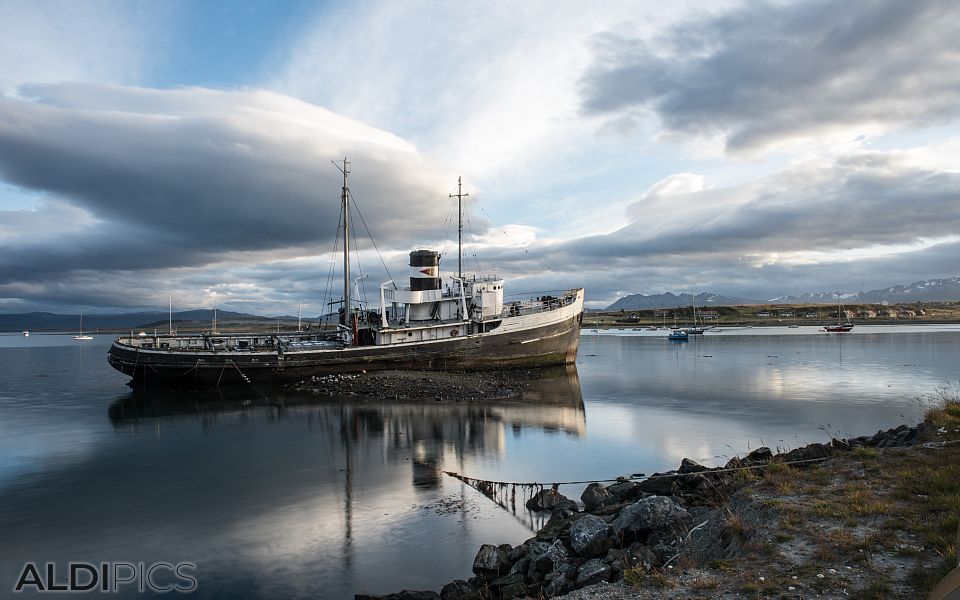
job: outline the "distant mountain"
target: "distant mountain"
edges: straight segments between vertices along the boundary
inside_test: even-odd
[[[879,304],[886,301],[892,304],[918,302],[960,301],[960,275],[946,279],[933,279],[859,293],[840,292],[843,302],[853,302]],[[720,306],[762,304],[833,304],[837,302],[837,292],[817,292],[798,295],[791,295],[762,300],[727,296],[711,293],[697,294],[696,299],[697,306]],[[688,306],[693,304],[694,296],[686,293],[676,294],[668,292],[663,294],[651,295],[633,294],[620,298],[604,310],[631,310]]]
[[[694,304],[694,295],[686,293],[676,294],[668,293],[654,295],[634,294],[620,298],[606,309],[610,311],[621,310],[633,310],[659,308],[673,308],[681,306],[689,306]],[[698,306],[724,306],[748,304],[761,304],[765,302],[761,300],[727,296],[711,293],[696,294],[695,301]]]
[[[915,282],[908,285],[898,285],[887,288],[867,291],[862,293],[841,293],[842,300],[847,301],[878,304],[886,301],[892,304],[918,302],[929,302],[956,301],[960,300],[960,275],[945,279],[933,279]],[[771,303],[823,303],[828,304],[837,302],[837,292],[820,292],[798,296],[788,296],[770,300]]]
[[[80,324],[80,314],[58,314],[46,312],[32,312],[19,314],[0,314],[0,331],[40,330],[65,331],[73,331],[78,329]],[[83,314],[83,326],[85,331],[95,331],[99,329],[141,329],[166,328],[168,321],[168,313],[160,311],[113,314]],[[278,317],[267,317],[223,310],[217,310],[217,317],[219,323],[236,322],[274,322]],[[213,309],[201,309],[175,312],[173,316],[175,324],[189,322],[208,322],[213,320]],[[282,316],[283,321],[296,320],[296,317]]]

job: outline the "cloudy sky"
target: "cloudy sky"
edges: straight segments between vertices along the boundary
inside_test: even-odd
[[[352,194],[378,250],[358,222],[358,258],[370,295],[388,275],[402,281],[410,248],[440,248],[448,272],[457,266],[449,195],[462,175],[468,198],[466,266],[508,276],[508,293],[585,286],[590,306],[605,306],[624,294],[708,291],[759,298],[811,291],[870,289],[960,273],[960,36],[960,5],[950,0],[822,0],[755,2],[360,2],[4,0],[0,2],[0,311],[108,311],[166,307],[168,295],[179,308],[220,307],[266,314],[320,313],[337,264],[331,261],[338,219],[340,174],[330,161],[350,158]]]

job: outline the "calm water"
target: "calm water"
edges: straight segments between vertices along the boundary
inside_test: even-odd
[[[0,336],[0,590],[11,590],[24,562],[187,561],[197,563],[198,598],[267,597],[347,598],[360,591],[384,593],[401,589],[436,589],[446,581],[467,576],[480,543],[520,543],[536,525],[528,513],[507,511],[440,471],[448,470],[483,479],[544,482],[583,480],[673,468],[685,455],[711,465],[761,445],[792,447],[826,439],[827,434],[859,435],[918,419],[923,410],[916,398],[960,379],[960,327],[859,327],[850,335],[817,334],[812,329],[729,330],[671,344],[658,332],[583,332],[577,369],[549,371],[518,399],[485,403],[322,401],[293,395],[133,393],[105,361],[108,336],[81,344],[64,335]],[[560,491],[579,497],[580,486],[563,486]]]

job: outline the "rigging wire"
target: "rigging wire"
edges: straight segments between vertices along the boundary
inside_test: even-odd
[[[360,262],[360,254],[358,245],[354,244],[354,249],[356,266],[358,274],[358,278],[349,282],[352,285],[356,285],[358,294],[357,300],[358,306],[361,310],[367,303],[366,298],[365,285],[362,285],[363,281],[362,276],[362,268]],[[356,235],[353,222],[351,220],[351,234],[353,234],[354,239],[356,239]],[[360,297],[362,294],[362,300]]]
[[[445,249],[445,242],[442,247],[440,244],[448,240],[449,233],[452,226],[452,220],[455,207],[457,203],[452,200],[448,202],[448,210],[443,224],[441,227],[441,234],[435,246],[438,248],[438,252],[442,254]]]
[[[487,211],[475,200],[474,201],[475,205],[498,227],[505,236],[517,242],[517,240],[507,232],[503,226],[499,225]],[[533,255],[525,248],[521,248],[524,254],[533,260],[539,263],[549,271],[553,271],[554,269],[540,259]]]
[[[482,269],[479,262],[476,252],[476,250],[474,247],[471,254],[477,267],[477,273],[478,275],[482,274]],[[475,235],[472,229],[472,223],[469,217],[469,213],[467,213],[467,226],[470,233],[471,240],[475,237]]]
[[[390,272],[376,243],[369,228],[366,223],[358,204],[354,201],[353,205],[364,227],[382,265],[390,281],[394,279]],[[394,289],[398,289],[396,283],[393,283]],[[349,192],[352,200],[354,197],[351,191]]]
[[[338,218],[338,222],[332,251],[330,257],[330,267],[329,265],[327,280],[323,298],[324,299],[323,306],[321,316],[321,324],[325,320],[329,323],[332,311],[328,302],[332,302],[332,284],[335,265],[340,238],[339,234],[339,230],[342,223],[342,213]]]

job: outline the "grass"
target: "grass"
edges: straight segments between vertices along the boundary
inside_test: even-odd
[[[672,578],[663,570],[655,568],[647,570],[642,567],[632,567],[624,571],[624,584],[637,588],[642,587],[653,587],[663,589],[667,589],[676,587],[676,581]]]
[[[831,461],[806,468],[774,463],[762,469],[740,471],[732,474],[733,487],[718,506],[725,511],[721,540],[737,540],[741,549],[736,558],[712,560],[706,565],[711,573],[683,584],[691,590],[711,590],[716,582],[738,581],[740,590],[750,597],[783,593],[791,585],[821,594],[843,591],[860,600],[926,596],[957,563],[957,532],[960,525],[960,386],[940,389],[931,397],[925,419],[926,435],[919,441],[939,443],[911,448],[860,448],[837,454]],[[662,570],[629,569],[625,575],[626,583],[635,587],[674,588],[679,581]],[[738,504],[746,499],[768,519],[767,532],[745,517],[754,513]],[[857,583],[848,577],[851,572],[866,576]]]

